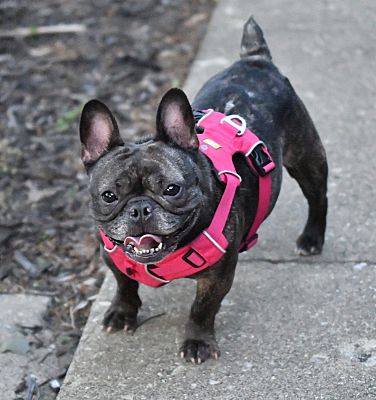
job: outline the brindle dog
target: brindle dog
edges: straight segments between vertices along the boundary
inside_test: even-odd
[[[224,188],[209,159],[199,151],[192,108],[202,110],[211,108],[222,113],[242,115],[248,127],[265,143],[276,165],[276,169],[272,172],[272,189],[269,214],[275,205],[280,190],[283,164],[300,186],[308,202],[308,219],[302,233],[297,240],[297,252],[302,255],[319,254],[323,247],[326,223],[327,203],[327,164],[325,151],[309,114],[289,82],[273,64],[269,50],[260,28],[252,18],[245,25],[241,48],[241,58],[227,69],[211,78],[201,89],[191,106],[182,90],[172,89],[162,98],[157,114],[156,134],[147,140],[135,143],[131,138],[122,139],[114,117],[103,103],[93,100],[86,104],[82,113],[80,128],[82,147],[82,158],[90,179],[89,188],[92,199],[92,212],[96,224],[113,241],[123,247],[128,257],[141,263],[157,263],[177,249],[189,243],[210,224]],[[186,327],[184,340],[180,350],[182,357],[195,363],[200,363],[211,357],[218,358],[220,352],[215,338],[214,321],[222,300],[231,287],[238,258],[238,248],[254,219],[258,202],[258,177],[252,172],[243,155],[238,155],[233,159],[237,170],[242,177],[224,233],[229,243],[226,253],[217,263],[190,277],[197,281],[197,292]],[[138,293],[138,283],[120,272],[105,251],[104,259],[115,275],[118,285],[117,291],[110,307],[106,312],[103,323],[106,330],[123,329],[133,331],[137,324],[137,315],[141,302]]]

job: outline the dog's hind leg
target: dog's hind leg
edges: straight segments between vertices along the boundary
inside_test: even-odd
[[[303,255],[317,254],[321,253],[325,234],[327,206],[327,178],[328,170],[325,151],[318,134],[307,111],[287,79],[283,82],[286,84],[284,95],[273,97],[272,103],[277,108],[280,115],[284,114],[282,127],[284,132],[282,139],[283,149],[283,162],[290,175],[297,180],[308,202],[309,209],[307,222],[303,231],[297,241],[297,253]],[[262,31],[251,16],[244,28],[241,49],[241,59],[253,62],[257,61],[271,62],[271,56],[263,35]],[[271,95],[267,92],[266,96]]]
[[[283,139],[283,163],[290,175],[295,178],[308,202],[308,218],[304,230],[297,240],[297,246],[296,250],[297,254],[302,255],[320,254],[323,246],[325,237],[327,206],[328,206],[327,195],[327,184],[328,168],[325,150],[312,121],[306,109],[297,96],[293,102],[292,112],[288,113],[285,119],[285,135]]]

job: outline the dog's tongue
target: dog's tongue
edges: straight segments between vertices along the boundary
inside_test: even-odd
[[[129,236],[125,238],[124,245],[127,246],[128,244],[132,244],[136,247],[140,249],[147,250],[158,246],[162,241],[161,237],[154,235],[150,234],[146,234],[140,237],[135,237]]]

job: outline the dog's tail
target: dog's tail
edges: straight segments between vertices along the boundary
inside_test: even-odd
[[[263,33],[261,29],[252,16],[251,16],[244,26],[243,35],[241,43],[241,48],[240,57],[245,60],[249,59],[250,60],[258,58],[259,59],[263,59],[266,61],[271,61],[272,59],[268,46],[264,38]]]

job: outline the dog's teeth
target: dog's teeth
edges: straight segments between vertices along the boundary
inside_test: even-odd
[[[161,241],[158,246],[150,249],[145,249],[139,248],[133,245],[131,248],[127,248],[130,250],[135,254],[139,256],[142,255],[152,255],[160,251],[163,247],[163,243]]]

